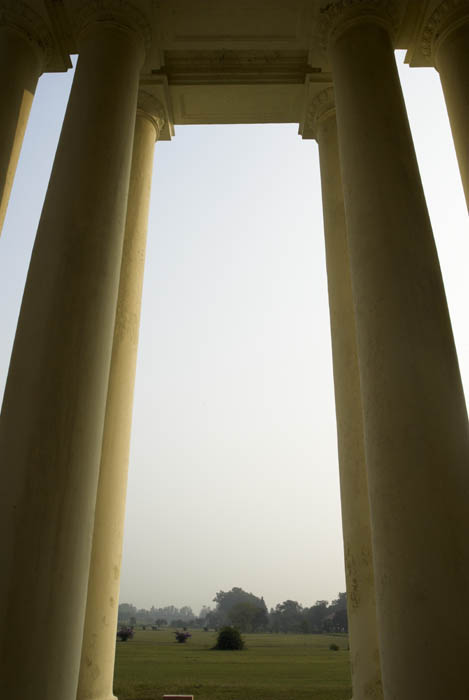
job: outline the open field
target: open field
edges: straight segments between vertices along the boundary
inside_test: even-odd
[[[136,631],[133,641],[117,643],[114,692],[120,700],[160,700],[164,693],[193,693],[196,700],[351,700],[349,661],[346,636],[263,634],[244,634],[247,646],[245,651],[212,651],[216,636],[214,632],[191,630],[192,637],[184,644],[175,643],[174,632],[169,630],[155,631]],[[328,650],[331,643],[336,643],[341,649],[337,652]]]

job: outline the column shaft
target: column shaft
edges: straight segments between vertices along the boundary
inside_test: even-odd
[[[25,35],[5,25],[0,28],[0,93],[2,97],[0,104],[0,234],[2,229],[21,148],[37,83],[41,72],[41,64],[39,52],[32,45]]]
[[[0,462],[3,476],[0,503],[0,527],[3,539],[0,592],[2,692],[10,700],[75,700],[80,660],[94,514],[123,239],[139,74],[144,52],[138,35],[115,22],[91,22],[80,41],[80,54],[29,269],[11,361],[0,422]]]
[[[339,140],[356,321],[370,499],[379,637],[385,700],[440,700],[444,697],[460,697],[465,691],[465,659],[469,641],[469,608],[463,603],[455,616],[453,600],[464,600],[469,586],[469,508],[469,436],[466,410],[441,274],[394,59],[392,44],[386,26],[365,15],[364,3],[357,3],[362,15],[338,30],[329,50],[335,89]],[[369,3],[375,16],[380,3]]]
[[[96,509],[79,682],[77,696],[78,700],[112,700],[120,574],[123,540],[127,478],[141,301],[155,138],[155,123],[139,110],[136,121],[124,243],[107,400]]]
[[[469,13],[466,9],[467,18],[465,23],[458,26],[452,31],[446,34],[444,38],[438,45],[435,58],[440,77],[445,99],[463,185],[467,206],[469,210],[469,82],[467,78],[469,67]]]
[[[382,696],[381,675],[378,643],[369,503],[363,428],[360,381],[357,354],[355,323],[342,186],[340,171],[335,110],[329,109],[319,121],[316,130],[319,148],[326,253],[335,393],[343,531],[353,695],[354,700],[379,700]]]

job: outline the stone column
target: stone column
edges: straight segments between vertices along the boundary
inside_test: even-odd
[[[140,92],[135,131],[123,253],[106,408],[90,570],[79,682],[77,700],[112,700],[120,574],[124,527],[126,491],[135,376],[149,206],[153,165],[154,146],[164,122],[163,110],[159,102],[148,93]]]
[[[144,59],[144,19],[126,3],[107,4],[102,15],[93,2],[78,17],[82,28],[78,40],[80,54],[29,269],[11,361],[0,422],[0,458],[2,485],[0,492],[0,530],[2,534],[0,569],[1,672],[3,697],[13,700],[76,700],[96,497],[121,260],[140,67]]]
[[[308,112],[319,148],[329,300],[338,443],[341,501],[347,595],[347,602],[353,695],[354,700],[382,700],[381,676],[377,630],[369,501],[364,443],[360,381],[357,353],[355,323],[343,195],[338,147],[333,88],[331,87],[317,94]]]
[[[422,50],[425,55],[432,56],[436,67],[439,72],[445,99],[458,161],[468,209],[469,209],[469,82],[467,78],[469,66],[469,3],[453,0],[449,2],[445,0],[435,10],[430,17],[423,34],[424,39]]]
[[[20,1],[13,3],[2,0],[0,4],[0,93],[2,97],[0,104],[0,234],[2,229],[21,148],[37,83],[45,65],[51,44],[49,33],[41,18],[26,5]]]
[[[387,14],[394,5],[384,0],[360,1],[333,4],[324,14],[335,91],[339,145],[356,321],[372,531],[379,638],[384,696],[386,700],[434,700],[464,696],[467,687],[466,652],[469,645],[469,608],[466,597],[469,586],[469,433],[466,409],[443,284],[394,58],[391,34],[394,19]]]

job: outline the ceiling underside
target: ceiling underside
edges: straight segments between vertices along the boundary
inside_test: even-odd
[[[321,46],[321,9],[329,3],[324,0],[131,0],[148,19],[151,26],[151,43],[141,78],[142,86],[161,100],[167,115],[167,124],[162,137],[171,138],[175,124],[258,123],[298,123],[304,136],[309,137],[303,127],[310,100],[331,81],[327,59]],[[69,55],[77,52],[73,23],[83,0],[26,0],[40,13],[48,24],[56,42],[55,63],[51,63],[49,70],[66,70],[69,66]],[[419,39],[426,21],[438,0],[397,0],[400,8],[400,28],[396,38],[396,48],[407,48],[413,65],[426,65],[425,59],[419,53]],[[125,4],[127,0],[92,0],[105,5]]]

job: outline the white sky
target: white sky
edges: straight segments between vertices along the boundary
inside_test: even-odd
[[[156,151],[135,400],[121,599],[141,607],[189,604],[196,612],[218,592],[237,585],[264,597],[269,607],[290,597],[310,606],[316,599],[332,599],[344,587],[334,406],[317,144],[297,137],[297,125],[177,127],[174,141],[157,144]],[[438,76],[434,70],[401,68],[401,76],[441,263],[466,392],[469,386],[469,333],[467,327],[469,237],[467,215]],[[0,393],[4,385],[27,268],[72,77],[71,73],[41,77],[33,107],[0,246]]]

